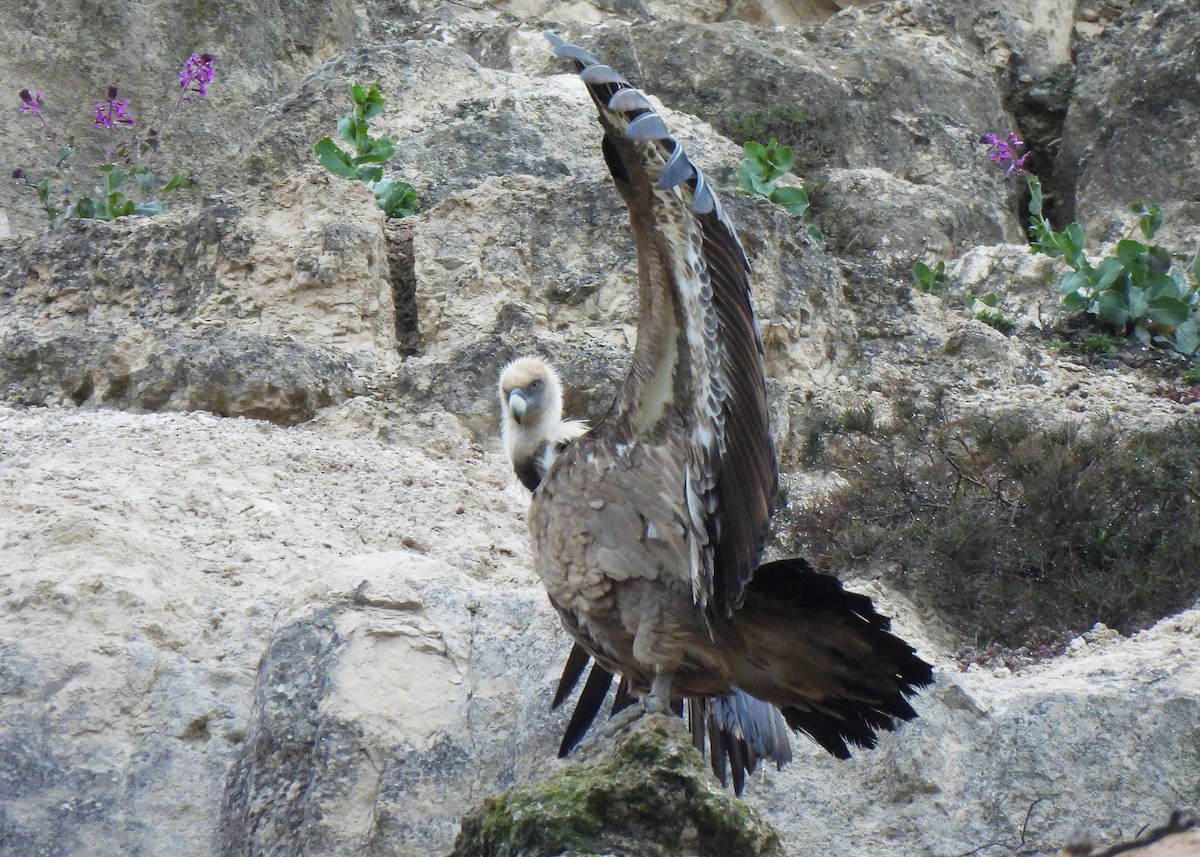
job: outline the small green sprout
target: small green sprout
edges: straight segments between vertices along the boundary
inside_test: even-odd
[[[351,112],[338,120],[337,129],[341,139],[352,146],[355,154],[351,154],[337,145],[330,136],[322,137],[313,148],[320,163],[330,172],[341,177],[364,182],[374,193],[377,204],[387,217],[402,217],[417,214],[418,197],[411,184],[385,179],[383,166],[395,153],[395,142],[389,137],[372,137],[368,122],[382,112],[385,101],[374,82],[365,87],[356,83],[349,88],[354,107]]]
[[[945,261],[938,261],[933,269],[924,262],[919,260],[913,264],[911,273],[913,288],[920,292],[939,295],[944,292],[946,280],[945,267]]]
[[[1017,322],[1013,319],[1006,316],[998,309],[999,298],[994,291],[980,297],[969,290],[963,297],[964,305],[973,318],[992,327],[1006,336],[1011,335],[1017,326]]]
[[[789,147],[781,145],[772,137],[767,145],[752,141],[745,143],[743,149],[745,156],[738,169],[739,185],[744,192],[761,197],[781,206],[797,217],[802,217],[809,206],[808,194],[801,187],[787,186],[777,187],[774,182],[790,171],[793,161],[793,150]],[[822,247],[825,242],[823,234],[815,224],[809,224],[805,232]]]
[[[1102,333],[1091,333],[1083,336],[1079,346],[1079,351],[1086,354],[1101,355],[1111,354],[1115,350],[1116,344],[1112,338]]]
[[[1016,329],[1018,323],[998,310],[999,297],[993,292],[980,296],[969,290],[962,297],[963,305],[972,317],[990,326],[1008,336]],[[947,300],[946,287],[947,279],[944,261],[939,261],[932,268],[925,262],[918,260],[911,269],[912,287],[919,292],[936,295]]]

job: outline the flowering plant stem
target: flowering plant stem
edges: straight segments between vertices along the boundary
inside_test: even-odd
[[[91,193],[76,194],[71,185],[73,145],[60,146],[56,154],[54,178],[30,179],[22,168],[13,172],[13,178],[33,188],[52,230],[71,218],[111,220],[131,215],[154,216],[165,210],[164,202],[153,197],[196,185],[195,179],[178,172],[161,185],[147,166],[183,104],[192,102],[194,93],[203,99],[214,76],[213,58],[207,54],[192,54],[178,75],[181,91],[161,129],[149,128],[144,138],[135,133],[128,138],[118,136],[119,129],[137,126],[128,98],[120,98],[116,85],[108,87],[104,101],[94,104],[93,128],[105,133],[101,142],[102,162],[97,166],[101,184]],[[23,89],[19,94],[21,99],[20,113],[36,115],[49,142],[57,146],[58,136],[45,115],[42,93]],[[143,158],[143,145],[150,149]]]
[[[1029,155],[1024,142],[1014,132],[982,134],[978,142],[988,145],[987,157],[1011,175],[1024,174],[1030,192],[1029,213],[1030,251],[1061,259],[1070,269],[1058,285],[1063,307],[1070,311],[1083,311],[1111,330],[1137,338],[1141,343],[1161,345],[1193,357],[1200,355],[1200,253],[1194,258],[1188,272],[1173,263],[1172,253],[1160,246],[1132,239],[1135,227],[1149,243],[1162,225],[1163,214],[1159,205],[1138,202],[1128,208],[1137,219],[1125,238],[1116,243],[1115,253],[1093,264],[1085,252],[1085,235],[1076,221],[1057,231],[1043,214],[1044,197],[1040,179],[1024,169]]]

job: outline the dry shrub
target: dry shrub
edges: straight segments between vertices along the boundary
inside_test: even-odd
[[[915,419],[905,412],[892,429],[880,429],[868,413],[816,420],[806,446],[818,465],[841,472],[850,488],[826,502],[794,514],[795,540],[823,566],[833,570],[880,556],[899,565],[899,586],[920,598],[930,599],[970,640],[1016,647],[1035,639],[1071,636],[1100,622],[1126,633],[1145,627],[1200,597],[1200,427],[1193,419],[1163,431],[1130,434],[1106,424],[1067,424],[1044,430],[1023,414],[1010,412],[957,421]]]

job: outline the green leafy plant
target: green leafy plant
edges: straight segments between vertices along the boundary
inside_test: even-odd
[[[1024,173],[1030,192],[1030,250],[1061,260],[1071,269],[1060,281],[1059,290],[1065,309],[1084,312],[1112,330],[1135,338],[1144,344],[1157,344],[1193,357],[1200,349],[1200,252],[1186,271],[1174,263],[1171,252],[1151,242],[1163,223],[1163,212],[1157,204],[1138,202],[1128,208],[1136,220],[1128,236],[1118,242],[1113,253],[1094,264],[1085,253],[1085,236],[1079,224],[1073,222],[1061,231],[1054,229],[1043,213],[1043,191],[1039,179],[1031,173]],[[989,133],[979,139],[989,147],[988,158],[1006,169],[1009,174],[1022,173],[1029,153],[1024,150],[1024,143],[1011,131],[1003,137]],[[1143,241],[1130,237],[1139,229]]]
[[[418,197],[412,186],[403,182],[385,179],[383,166],[395,153],[395,142],[389,136],[374,137],[370,134],[369,121],[382,112],[385,101],[374,82],[366,86],[355,84],[349,88],[354,108],[337,122],[337,131],[341,139],[353,147],[353,154],[341,148],[328,136],[322,138],[313,146],[319,162],[334,175],[364,182],[373,192],[379,207],[387,217],[402,217],[417,214]]]
[[[797,217],[802,217],[809,206],[808,194],[800,187],[788,186],[777,187],[774,183],[790,170],[793,162],[793,150],[789,147],[781,145],[772,137],[767,145],[752,141],[743,145],[744,157],[738,169],[739,184],[742,190],[749,194],[761,197],[781,206]],[[807,234],[820,245],[824,245],[824,237],[817,225],[809,224],[806,230]]]
[[[920,292],[941,295],[945,289],[946,278],[944,261],[938,261],[933,268],[924,262],[919,260],[913,264],[911,273],[913,288]]]
[[[94,104],[93,128],[103,132],[94,143],[102,153],[98,167],[101,180],[99,186],[80,192],[73,158],[78,147],[73,139],[63,142],[45,113],[45,98],[41,92],[20,91],[19,112],[39,119],[45,136],[55,151],[53,175],[34,179],[22,167],[13,171],[12,178],[33,189],[53,231],[71,218],[110,220],[130,216],[154,216],[166,210],[163,201],[155,197],[198,185],[195,179],[185,173],[175,173],[161,185],[148,165],[160,148],[181,107],[198,97],[203,99],[214,76],[214,61],[212,55],[193,53],[178,73],[180,91],[165,120],[157,127],[149,127],[144,135],[135,130],[130,137],[127,132],[137,126],[128,98],[120,98],[117,86],[108,86],[104,101]]]
[[[1064,308],[1075,311],[1085,311],[1115,331],[1134,337],[1143,343],[1167,346],[1187,355],[1194,355],[1200,347],[1200,295],[1196,287],[1200,276],[1200,253],[1193,261],[1188,272],[1174,264],[1169,250],[1150,242],[1162,224],[1162,212],[1159,206],[1140,202],[1129,207],[1144,241],[1127,238],[1118,241],[1114,253],[1093,264],[1084,253],[1085,237],[1077,222],[1060,231],[1054,230],[1042,214],[1042,189],[1037,177],[1028,176],[1030,190],[1031,246],[1034,251],[1063,260],[1071,270],[1058,285]]]

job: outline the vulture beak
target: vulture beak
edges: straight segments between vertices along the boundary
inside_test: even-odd
[[[509,394],[508,403],[509,410],[517,424],[520,425],[527,409],[527,402],[523,390],[516,388]]]

